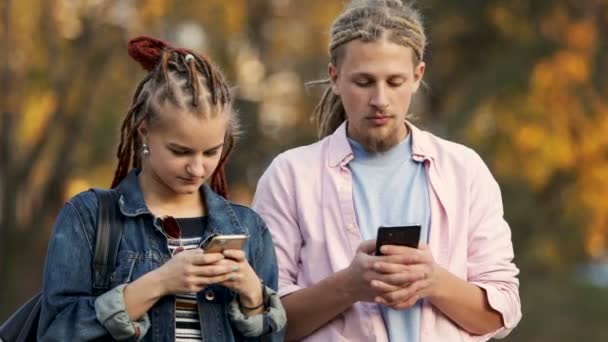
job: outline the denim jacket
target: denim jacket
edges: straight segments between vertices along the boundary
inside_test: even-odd
[[[164,296],[137,322],[130,321],[125,308],[123,290],[126,284],[159,267],[171,258],[166,239],[160,229],[160,219],[155,217],[147,208],[137,179],[138,170],[132,170],[114,191],[118,192],[119,215],[124,215],[123,235],[120,244],[117,261],[111,277],[110,290],[98,296],[94,295],[92,284],[92,261],[97,215],[97,199],[93,191],[84,191],[68,201],[60,213],[50,240],[44,273],[43,300],[38,333],[39,340],[50,341],[120,340],[175,341],[175,296]],[[258,215],[249,208],[231,203],[212,191],[207,185],[202,185],[201,192],[208,209],[208,227],[203,233],[202,241],[214,234],[249,234],[250,238],[244,248],[249,263],[266,286],[264,293],[267,310],[262,314],[246,317],[240,312],[234,291],[219,285],[212,285],[197,294],[203,341],[281,341],[286,318],[285,312],[275,291],[277,287],[277,262],[271,237],[265,224]]]

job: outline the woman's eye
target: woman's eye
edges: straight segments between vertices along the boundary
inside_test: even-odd
[[[205,155],[210,157],[213,156],[217,155],[219,151],[219,149],[215,149],[213,150],[204,152]]]
[[[180,150],[171,150],[171,152],[175,155],[180,156],[187,155],[188,153],[188,151]]]

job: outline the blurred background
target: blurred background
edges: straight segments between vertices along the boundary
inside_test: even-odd
[[[346,2],[339,0],[207,0],[201,1],[137,0],[2,0],[0,6],[0,206],[0,323],[40,288],[43,263],[55,216],[69,197],[92,186],[108,187],[113,175],[120,122],[128,109],[134,89],[146,73],[126,54],[127,39],[144,33],[207,53],[238,88],[237,104],[246,133],[227,169],[233,201],[249,204],[259,176],[276,154],[290,147],[313,142],[317,138],[310,116],[321,90],[304,88],[305,82],[325,77],[328,60],[328,33],[332,20]],[[430,0],[417,2],[424,15],[430,41],[427,56],[426,88],[419,92],[412,110],[419,118],[418,125],[444,137],[468,145],[481,154],[502,187],[506,218],[512,227],[516,262],[519,267],[524,318],[506,341],[608,341],[608,87],[608,1],[604,0]]]

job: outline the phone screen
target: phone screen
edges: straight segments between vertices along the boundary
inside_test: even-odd
[[[409,225],[407,226],[387,226],[379,227],[377,234],[376,245],[376,255],[381,255],[380,251],[380,247],[384,245],[392,245],[405,246],[415,248],[417,248],[420,240],[421,226],[419,225]]]

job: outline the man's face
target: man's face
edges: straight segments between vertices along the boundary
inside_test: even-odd
[[[423,62],[414,67],[413,49],[383,39],[371,42],[366,42],[359,39],[347,43],[344,47],[343,55],[337,66],[330,64],[329,71],[333,92],[340,96],[348,119],[348,127],[347,132],[350,137],[360,143],[369,151],[385,151],[396,145],[406,137],[408,132],[407,127],[404,122],[413,95],[419,87],[424,71],[425,66]]]

